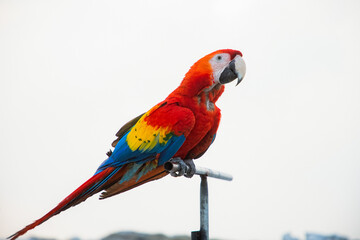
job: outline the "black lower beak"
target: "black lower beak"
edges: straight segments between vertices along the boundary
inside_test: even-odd
[[[222,72],[220,75],[219,80],[219,81],[221,84],[225,84],[231,82],[237,78],[238,79],[236,85],[236,86],[241,82],[245,75],[246,71],[246,66],[244,61],[240,55],[239,55],[234,58]]]
[[[243,79],[243,77],[239,78],[239,76],[235,68],[235,60],[231,61],[229,65],[224,69],[220,76],[219,80],[221,84],[225,84],[233,81],[237,78],[238,80],[236,84],[236,87]]]
[[[235,62],[233,61],[231,61],[229,65],[224,69],[220,76],[219,81],[221,84],[225,84],[231,82],[237,78],[238,77],[235,68]],[[237,84],[239,84],[242,79],[239,82],[239,79]]]

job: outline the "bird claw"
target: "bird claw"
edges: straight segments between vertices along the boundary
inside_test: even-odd
[[[195,164],[194,164],[192,159],[190,159],[182,160],[182,159],[178,157],[170,160],[170,162],[179,164],[180,167],[179,170],[178,170],[174,172],[170,172],[170,175],[174,177],[184,176],[188,178],[190,178],[194,175],[196,170],[195,168]]]
[[[170,175],[174,177],[176,177],[183,176],[185,173],[187,167],[185,163],[181,158],[177,157],[178,158],[174,158],[170,160],[170,162],[179,164],[180,168],[178,171],[170,172]]]
[[[193,177],[194,173],[195,175],[196,169],[195,165],[192,159],[187,159],[185,160],[184,161],[187,166],[188,166],[187,170],[184,175],[185,177],[189,178]]]

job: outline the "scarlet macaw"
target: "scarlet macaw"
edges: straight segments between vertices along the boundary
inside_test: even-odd
[[[99,166],[94,175],[63,200],[54,208],[42,217],[9,237],[12,240],[17,238],[57,214],[84,201],[89,197],[101,191],[100,200],[126,191],[150,181],[158,179],[168,175],[163,166],[166,161],[172,159],[182,165],[187,164],[191,170],[187,172],[181,171],[173,174],[177,176],[184,175],[191,178],[194,173],[194,165],[192,160],[201,157],[214,141],[221,117],[220,109],[214,104],[224,91],[224,84],[231,82],[237,78],[237,85],[244,78],[246,68],[240,51],[228,49],[223,49],[209,54],[197,61],[190,69],[185,76],[179,87],[174,90],[168,97],[145,113],[140,115],[127,123],[116,133],[117,138],[112,144],[114,150],[107,153],[109,157]]]

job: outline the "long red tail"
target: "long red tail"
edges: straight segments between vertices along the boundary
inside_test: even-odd
[[[28,225],[19,231],[7,238],[13,240],[24,234],[28,231],[32,229],[46,221],[53,216],[58,214],[63,211],[84,201],[89,197],[98,192],[106,188],[107,182],[117,171],[118,169],[110,167],[99,173],[93,176],[74,191],[62,201],[54,208],[42,217],[31,224]]]

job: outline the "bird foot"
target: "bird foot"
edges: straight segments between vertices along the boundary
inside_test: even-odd
[[[196,171],[196,168],[194,163],[192,159],[187,159],[183,161],[185,162],[185,163],[188,167],[188,168],[184,175],[185,177],[189,178],[193,177]]]
[[[171,172],[170,171],[170,175],[175,177],[184,176],[188,178],[191,178],[195,173],[196,169],[192,159],[190,159],[182,160],[181,158],[177,157],[178,158],[173,158],[169,160],[171,163],[175,163],[179,165],[179,169],[177,171]]]

